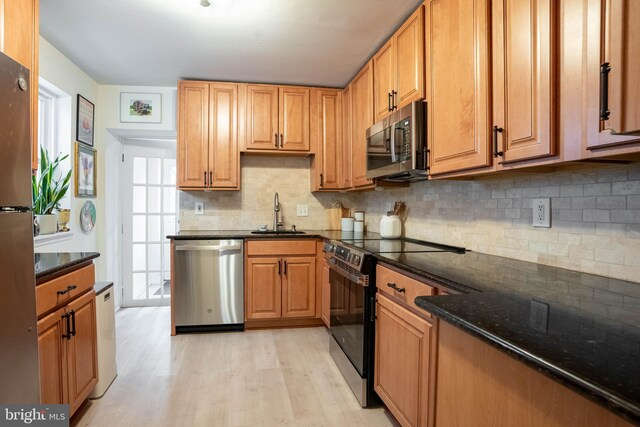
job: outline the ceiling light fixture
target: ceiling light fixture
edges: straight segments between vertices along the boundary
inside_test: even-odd
[[[204,7],[209,7],[211,4],[210,0],[200,0],[200,5]]]

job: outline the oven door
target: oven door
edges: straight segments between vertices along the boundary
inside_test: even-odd
[[[330,273],[331,298],[330,303],[330,331],[338,344],[363,379],[367,376],[369,360],[365,357],[366,343],[369,334],[367,329],[368,325],[365,303],[368,299],[368,287],[361,282],[355,281],[348,273],[344,273],[332,267]]]

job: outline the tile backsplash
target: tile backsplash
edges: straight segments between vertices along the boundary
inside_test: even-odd
[[[273,209],[274,195],[278,191],[286,230],[291,228],[294,223],[299,230],[325,228],[325,215],[324,208],[330,206],[331,194],[312,195],[310,191],[310,157],[291,157],[242,155],[241,160],[241,191],[187,192],[179,192],[179,230],[248,230],[257,229],[259,225],[265,224],[271,229],[273,225],[274,213]],[[296,204],[307,204],[309,208],[309,217],[296,217]],[[204,215],[194,215],[195,201],[205,202]]]
[[[414,183],[408,188],[390,189],[360,193],[346,193],[310,194],[309,189],[309,159],[259,156],[243,156],[241,192],[180,192],[180,229],[185,230],[228,229],[255,229],[261,224],[273,225],[273,194],[278,191],[283,206],[286,229],[295,224],[300,229],[324,229],[326,225],[325,209],[335,201],[342,201],[346,207],[366,210],[366,227],[371,231],[378,231],[380,218],[394,201],[402,200],[408,205],[403,234],[409,237],[462,246],[475,251],[529,261],[627,280],[640,281],[640,165],[581,165],[549,173],[524,173],[508,176],[491,176],[470,181],[434,181]],[[551,198],[552,228],[532,228],[532,198]],[[309,217],[296,217],[296,204],[309,204]],[[195,201],[205,201],[205,213],[201,217],[193,214]]]
[[[633,281],[640,281],[640,164],[609,166],[581,166],[550,173],[524,174],[508,177],[493,176],[469,181],[432,181],[412,184],[410,188],[367,193],[359,196],[358,207],[366,210],[368,230],[377,231],[380,217],[386,210],[388,203],[395,200],[404,200],[408,207],[403,234],[415,238],[462,246],[475,251]],[[533,228],[532,223],[532,202],[534,198],[551,198],[552,228]]]

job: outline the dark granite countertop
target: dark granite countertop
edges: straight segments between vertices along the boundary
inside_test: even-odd
[[[288,234],[253,234],[251,230],[205,230],[199,231],[183,230],[174,235],[168,235],[167,238],[173,240],[197,240],[220,239],[243,239],[250,238],[254,239],[267,238],[271,239],[276,238],[290,239],[293,238],[322,238],[330,240],[336,239],[340,239],[343,234],[340,230],[300,230],[304,233]],[[370,238],[379,235],[375,233],[367,233],[364,235]]]
[[[418,306],[484,340],[633,422],[640,423],[640,299],[640,284],[500,257],[471,252],[463,254],[443,253],[419,253],[387,256],[377,255],[379,260],[432,280],[459,291],[461,295],[422,297],[415,299]]]
[[[96,258],[101,255],[97,252],[73,252],[69,253],[35,253],[35,270],[36,282],[39,283],[46,281],[50,275],[51,276],[62,271]]]

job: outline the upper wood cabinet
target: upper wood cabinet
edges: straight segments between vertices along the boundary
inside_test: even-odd
[[[342,126],[343,130],[342,147],[342,164],[341,171],[342,169],[341,189],[349,189],[352,185],[352,156],[351,151],[352,147],[353,133],[352,112],[353,114],[352,103],[352,96],[351,83],[342,91]]]
[[[406,105],[415,100],[424,98],[424,6],[421,5],[407,20],[373,58],[374,76],[374,105],[375,121],[381,120],[393,111]]]
[[[351,119],[352,132],[351,147],[351,185],[354,187],[365,187],[373,185],[373,181],[366,178],[367,159],[366,146],[366,130],[374,124],[373,103],[373,62],[371,59],[360,71],[354,78],[351,83],[351,106],[352,110]]]
[[[430,173],[435,176],[454,173],[473,174],[533,165],[530,161],[537,159],[545,160],[559,153],[557,125],[558,119],[556,86],[559,79],[557,68],[557,3],[550,0],[526,0],[521,2],[474,0],[431,0],[426,14],[427,90],[429,125]]]
[[[338,190],[342,188],[343,138],[343,112],[342,91],[329,89],[311,89],[311,134],[312,144],[315,148],[315,155],[312,160],[311,191],[332,190]]]
[[[430,173],[435,175],[489,166],[492,164],[490,146],[491,138],[490,47],[490,8],[487,0],[430,0],[426,14],[426,56],[428,64],[426,68],[428,111],[428,137],[430,153]]]
[[[287,86],[247,85],[246,131],[246,150],[306,152],[310,151],[310,138],[309,134],[310,118],[310,88]]]
[[[239,189],[238,109],[238,85],[234,84],[185,81],[180,81],[178,85],[178,108],[179,112],[178,125],[178,187],[187,190],[209,189],[230,190]]]
[[[558,78],[556,68],[556,14],[557,2],[550,0],[528,0],[516,2],[502,0],[492,2],[492,28],[493,116],[492,152],[497,161],[503,163],[553,156],[557,151],[556,120],[556,98],[555,83]]]
[[[587,102],[587,139],[585,156],[588,157],[640,151],[640,72],[640,57],[637,50],[640,45],[640,2],[633,0],[588,1],[587,36],[587,56],[584,63],[587,73],[586,90],[588,95]]]
[[[38,81],[39,69],[39,0],[0,0],[0,51],[29,69],[30,73],[30,92],[31,102],[30,109],[32,162],[31,163],[32,170],[38,169],[38,101],[39,85]]]

